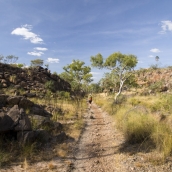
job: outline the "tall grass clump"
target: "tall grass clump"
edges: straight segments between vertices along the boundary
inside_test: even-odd
[[[123,120],[123,130],[125,138],[128,143],[142,143],[146,141],[150,140],[150,136],[151,136],[154,129],[155,121],[152,117],[146,114],[144,114],[140,113],[140,114],[133,112],[132,114],[128,114]]]
[[[169,156],[172,152],[172,132],[168,125],[167,127],[165,123],[157,123],[157,126],[156,124],[152,133],[151,138],[156,147],[156,149],[163,153],[165,157],[166,156]]]

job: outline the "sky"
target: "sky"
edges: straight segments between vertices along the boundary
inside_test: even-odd
[[[48,63],[51,73],[56,72],[59,74],[63,72],[63,67],[68,65],[74,60],[84,61],[86,66],[91,66],[90,57],[101,53],[104,58],[116,52],[120,52],[123,54],[134,54],[138,59],[138,63],[135,69],[144,68],[148,68],[152,65],[158,64],[161,67],[172,66],[172,0],[166,0],[163,1],[153,0],[70,0],[0,0],[0,54],[4,56],[13,55],[18,57],[17,63],[23,63],[29,67],[31,60],[40,59],[44,60],[44,65]],[[94,82],[98,82],[106,71],[93,68],[91,71],[93,75]],[[154,57],[159,56],[159,60],[157,63]]]

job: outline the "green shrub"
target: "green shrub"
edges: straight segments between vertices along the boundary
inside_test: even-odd
[[[45,88],[48,89],[53,92],[55,91],[55,85],[54,81],[50,80],[51,81],[47,81],[45,84]]]
[[[160,91],[161,91],[161,90],[163,83],[164,82],[161,81],[151,84],[149,88],[153,91],[155,92]]]

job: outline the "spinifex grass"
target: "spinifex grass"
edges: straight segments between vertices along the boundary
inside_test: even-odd
[[[111,114],[113,114],[116,121],[116,124],[119,129],[123,131],[126,142],[133,144],[138,143],[142,144],[148,142],[153,145],[148,145],[155,149],[163,154],[163,157],[169,156],[172,152],[172,126],[171,128],[172,119],[170,113],[172,112],[170,104],[172,103],[172,95],[162,95],[160,94],[155,96],[134,96],[130,98],[125,102],[120,105],[114,104],[110,101],[109,97],[103,97],[99,95],[95,100],[97,104],[98,104],[105,110]],[[160,117],[156,118],[153,112],[157,112],[161,115],[163,113],[168,114],[163,121],[159,121]],[[112,105],[114,106],[112,109]]]

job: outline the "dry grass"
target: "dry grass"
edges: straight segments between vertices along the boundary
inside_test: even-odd
[[[56,166],[52,161],[48,163],[48,169],[51,170],[56,169]]]
[[[172,102],[172,95],[162,95],[160,94],[155,96],[133,96],[130,98],[128,98],[126,102],[120,105],[114,104],[114,108],[112,108],[112,102],[108,101],[111,97],[98,96],[95,101],[106,111],[110,114],[112,114],[117,122],[116,123],[118,128],[123,131],[126,141],[133,144],[136,143],[140,143],[141,145],[146,144],[147,140],[151,144],[150,147],[154,147],[157,151],[161,153],[161,155],[159,158],[158,163],[161,163],[165,157],[169,156],[172,152],[172,129],[171,124],[172,119],[171,115],[164,116],[163,113],[169,114],[171,110],[168,104]],[[157,112],[161,115],[158,119],[153,112]],[[137,105],[144,107],[142,108],[137,108]]]
[[[58,157],[65,158],[67,156],[69,149],[69,145],[67,143],[63,143],[63,144],[56,146],[55,150],[53,151],[56,152]]]

